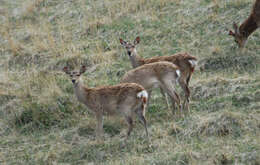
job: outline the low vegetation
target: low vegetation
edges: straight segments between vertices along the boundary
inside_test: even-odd
[[[256,165],[260,163],[260,72],[259,68],[260,60],[260,30],[255,31],[249,38],[245,48],[239,49],[232,37],[228,36],[228,29],[232,28],[233,21],[240,23],[249,15],[253,0],[202,0],[198,1],[190,0],[114,0],[106,1],[84,0],[2,0],[0,7],[0,158],[0,164],[166,164],[207,164],[211,165],[242,164]],[[199,62],[190,84],[192,93],[190,107],[191,113],[184,117],[173,116],[167,107],[159,91],[155,91],[147,113],[148,129],[150,136],[150,144],[145,138],[145,133],[141,124],[136,120],[134,129],[125,147],[123,141],[127,126],[122,118],[106,117],[104,123],[105,139],[103,143],[95,140],[95,118],[86,107],[78,102],[73,92],[73,86],[68,77],[62,71],[62,67],[67,66],[78,69],[80,65],[87,65],[87,70],[83,77],[86,84],[91,87],[116,84],[125,73],[132,68],[125,51],[119,43],[119,37],[132,41],[140,35],[141,41],[137,48],[140,56],[147,57],[169,55],[179,52],[187,52],[198,58]]]

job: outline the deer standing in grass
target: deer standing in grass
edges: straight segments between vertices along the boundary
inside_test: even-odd
[[[133,68],[135,68],[142,65],[151,63],[163,61],[167,61],[172,63],[174,64],[180,69],[181,75],[179,79],[179,83],[185,93],[185,99],[182,107],[188,110],[189,110],[189,101],[190,93],[189,84],[192,73],[194,72],[197,61],[196,57],[192,56],[187,53],[181,53],[169,56],[159,56],[145,59],[139,56],[138,55],[136,49],[136,45],[140,43],[140,37],[136,37],[133,44],[132,44],[121,39],[120,40],[121,45],[126,48],[129,57]]]
[[[164,61],[160,62],[157,62],[143,65],[127,72],[122,78],[120,82],[123,83],[136,83],[142,85],[148,92],[148,106],[152,90],[154,88],[160,87],[164,92],[161,93],[166,93],[170,96],[173,108],[175,107],[175,103],[177,103],[178,107],[179,110],[180,108],[180,100],[175,88],[176,84],[181,75],[180,71],[177,66],[169,62]],[[166,98],[168,108],[169,108],[169,104],[167,99]]]
[[[86,67],[83,65],[79,71],[69,71],[68,67],[64,67],[63,71],[70,76],[71,79],[74,86],[74,90],[78,100],[87,106],[95,115],[97,120],[96,137],[100,140],[103,133],[103,117],[105,114],[112,115],[120,115],[124,116],[126,120],[128,125],[128,129],[126,139],[127,139],[131,132],[133,128],[133,117],[135,113],[143,125],[144,125],[147,137],[148,139],[148,133],[147,129],[145,116],[145,112],[148,96],[147,92],[141,85],[133,83],[124,83],[112,86],[106,86],[91,88],[89,88],[83,84],[81,77],[82,74],[86,71]]]
[[[230,30],[229,33],[229,35],[233,36],[236,42],[240,48],[244,47],[248,38],[256,29],[260,27],[260,0],[256,0],[254,4],[250,15],[240,26],[240,27],[235,23],[233,24],[234,32]]]

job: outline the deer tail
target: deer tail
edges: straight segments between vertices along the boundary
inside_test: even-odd
[[[142,102],[142,108],[143,112],[142,112],[144,117],[145,117],[146,105],[147,107],[148,94],[146,90],[143,90],[136,95],[138,96],[136,97],[141,98]]]
[[[197,60],[193,59],[192,60],[188,60],[189,63],[191,67],[191,72],[194,72],[195,67],[197,64]]]

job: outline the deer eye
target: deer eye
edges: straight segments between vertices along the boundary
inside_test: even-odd
[[[80,76],[80,74],[75,75],[78,76]]]

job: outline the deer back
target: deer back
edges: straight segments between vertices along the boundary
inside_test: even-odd
[[[182,76],[188,75],[192,72],[193,72],[195,68],[195,63],[194,65],[190,62],[193,61],[197,61],[197,58],[188,54],[189,53],[178,53],[180,54],[176,54],[169,56],[163,56],[155,57],[147,59],[145,59],[145,63],[151,63],[161,61],[167,61],[172,63],[178,66],[182,74]]]
[[[138,93],[144,90],[145,89],[141,86],[137,84],[131,83],[127,83],[125,84],[120,84],[112,86],[105,86],[93,88],[88,88],[83,86],[75,88],[76,95],[79,101],[85,104],[91,111],[110,114],[111,115],[117,114],[124,113],[125,108],[122,107],[134,107],[141,104],[141,100],[137,96]]]
[[[160,82],[164,79],[166,79],[166,77],[170,79],[175,79],[177,78],[176,71],[178,68],[177,66],[169,62],[163,61],[159,62],[156,62],[148,64],[143,65],[132,70],[126,73],[120,81],[124,83],[129,82],[141,84],[144,88],[148,90],[154,87],[160,86],[162,82]]]

